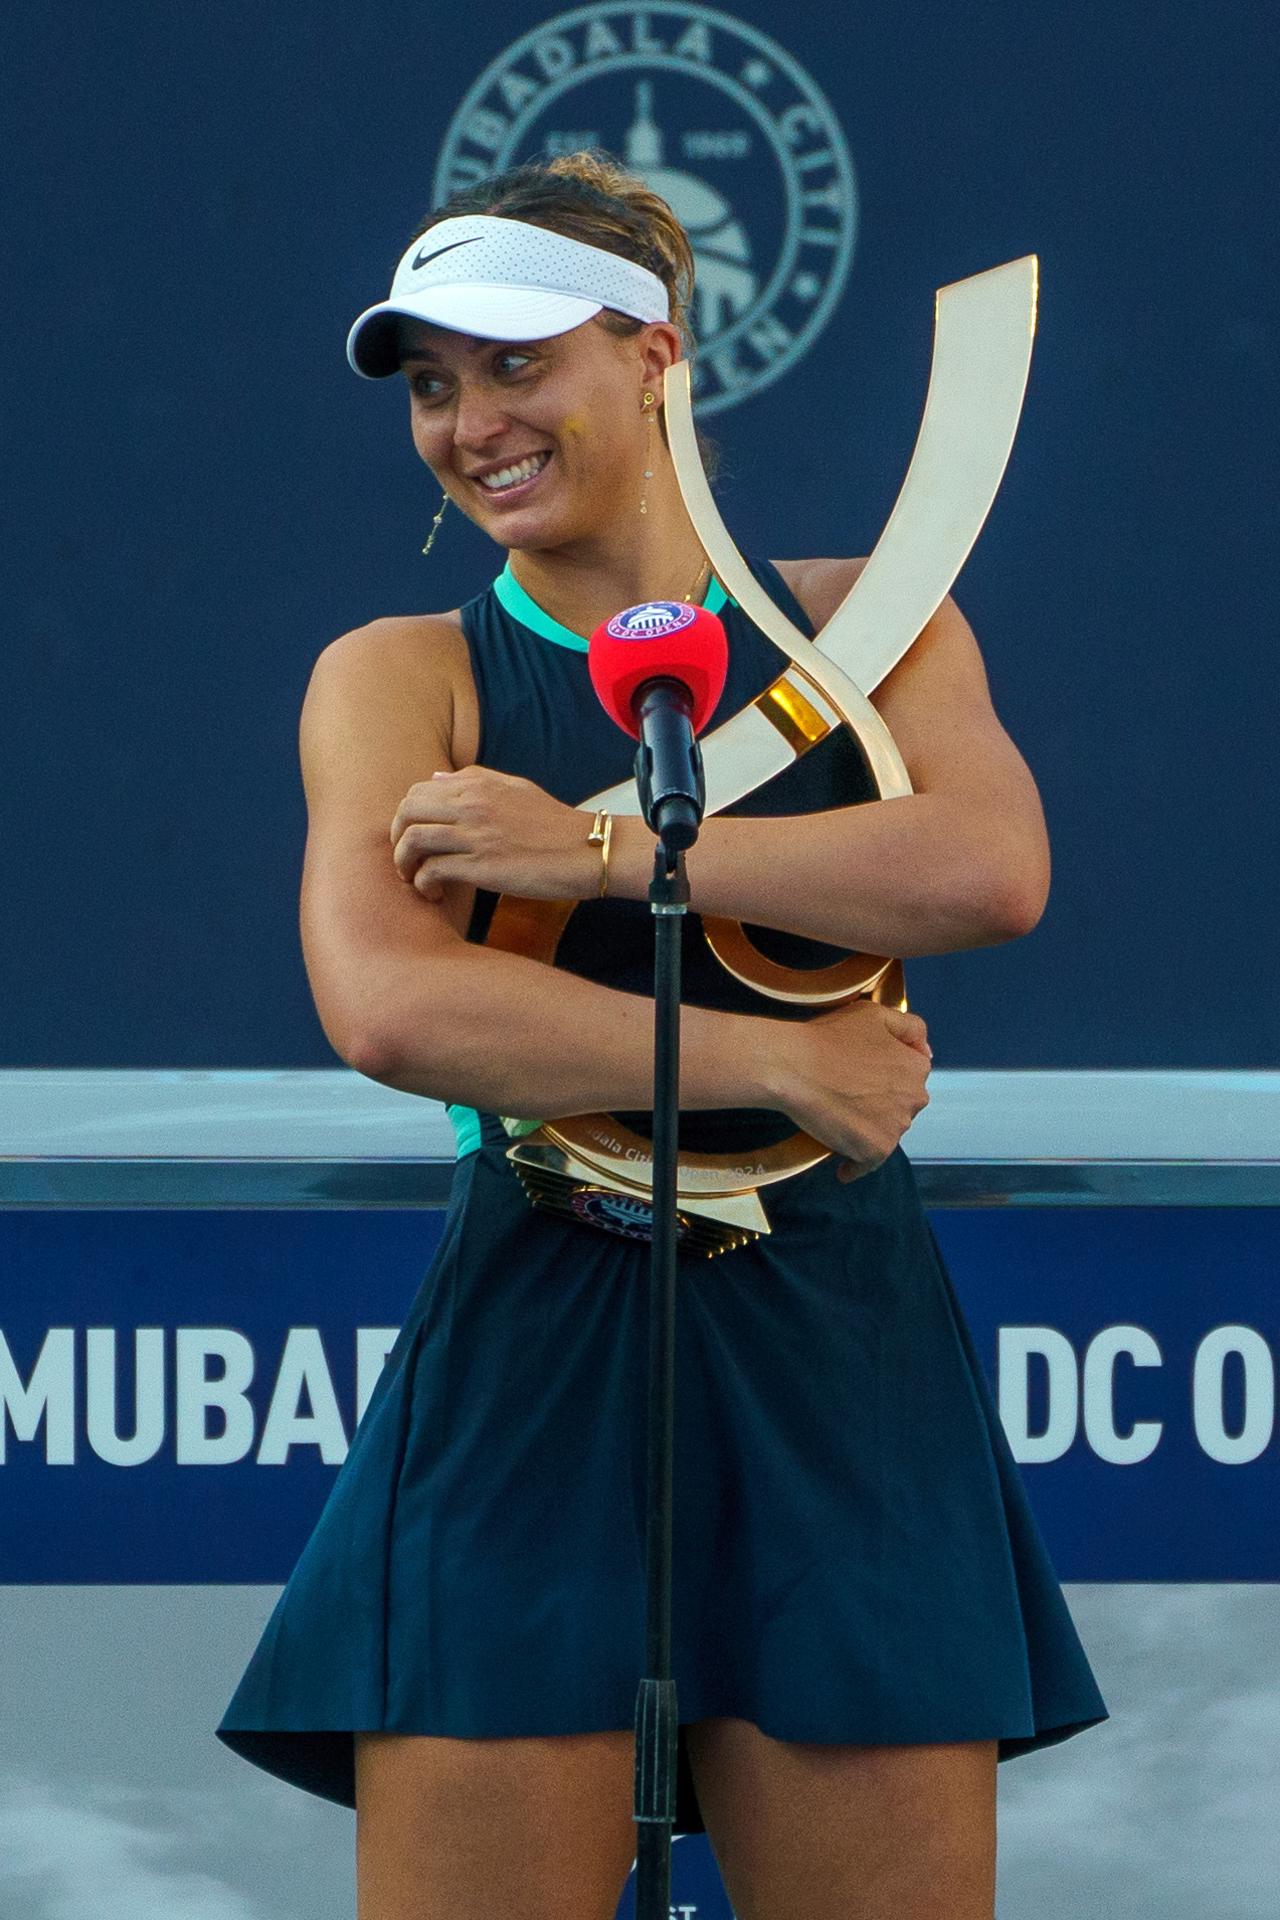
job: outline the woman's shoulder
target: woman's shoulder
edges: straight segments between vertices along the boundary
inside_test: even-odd
[[[314,664],[329,671],[350,671],[357,674],[369,668],[404,679],[405,684],[429,686],[467,655],[459,608],[443,612],[380,616],[336,636],[324,648]]]
[[[774,560],[770,563],[778,572],[809,618],[816,632],[824,626],[841,603],[867,563],[868,556],[856,557],[829,557]]]
[[[324,679],[347,702],[358,702],[374,690],[379,707],[387,699],[417,711],[424,725],[437,725],[442,718],[452,731],[455,767],[475,758],[474,686],[460,608],[439,612],[380,616],[338,635],[323,648],[312,669],[312,683]]]

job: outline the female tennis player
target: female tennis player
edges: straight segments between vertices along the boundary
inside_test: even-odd
[[[498,575],[459,609],[376,619],[325,647],[301,714],[301,755],[309,818],[302,900],[304,954],[319,1016],[338,1055],[366,1076],[447,1103],[459,1155],[443,1236],[314,1529],[217,1730],[231,1749],[298,1786],[355,1809],[359,1920],[612,1920],[633,1860],[633,1718],[644,1653],[648,1244],[531,1205],[508,1157],[507,1118],[609,1111],[643,1131],[652,1094],[652,837],[639,816],[617,817],[603,847],[581,802],[630,775],[633,744],[603,712],[588,679],[585,636],[621,609],[651,598],[702,601],[726,623],[730,669],[712,728],[751,702],[786,663],[711,576],[677,485],[661,419],[664,369],[690,350],[691,244],[668,204],[605,155],[581,152],[486,179],[433,212],[406,249],[388,297],[358,317],[347,350],[358,373],[404,378],[415,450],[455,507],[504,550]],[[685,1148],[759,1145],[806,1128],[832,1156],[765,1191],[772,1232],[710,1259],[678,1254],[673,1639],[680,1726],[677,1832],[706,1831],[739,1920],[992,1920],[996,1863],[996,1765],[1107,1718],[899,1141],[927,1099],[928,1040],[920,1017],[863,998],[810,1018],[753,994],[722,970],[699,935],[698,912],[745,920],[778,960],[811,965],[844,949],[905,957],[1001,943],[1030,931],[1044,909],[1050,862],[1034,779],[994,713],[975,636],[950,598],[873,695],[911,774],[912,795],[879,803],[855,743],[839,729],[742,802],[706,820],[687,860],[693,911],[685,928],[680,1141]],[[755,577],[804,634],[826,623],[863,561],[749,559]],[[497,897],[577,900],[554,967],[482,944]],[[839,477],[836,450],[817,450],[815,487]]]

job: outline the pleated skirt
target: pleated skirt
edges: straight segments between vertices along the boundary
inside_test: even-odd
[[[905,1154],[900,1147],[872,1174],[841,1184],[832,1159],[764,1192],[772,1233],[714,1259],[678,1254],[672,1632],[680,1732],[677,1832],[703,1831],[683,1725],[721,1714],[744,1717],[777,1739],[872,1744],[996,1739],[1001,1761],[1065,1739],[1109,1717],[1033,1514]],[[481,1147],[458,1160],[442,1237],[314,1527],[215,1732],[229,1748],[283,1780],[354,1807],[354,1730],[488,1737],[631,1729],[644,1664],[648,1245],[532,1209],[504,1152],[509,1142],[496,1115],[481,1115]]]

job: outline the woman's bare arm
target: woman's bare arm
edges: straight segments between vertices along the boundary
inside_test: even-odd
[[[652,1105],[653,1000],[602,986],[542,963],[465,941],[474,890],[452,882],[438,905],[404,885],[393,863],[387,828],[406,786],[450,765],[451,677],[460,667],[446,623],[380,621],[334,641],[316,661],[300,721],[300,754],[309,815],[300,912],[304,956],[319,1018],[339,1057],[370,1077],[438,1098],[526,1117]],[[687,1006],[682,1012],[681,1103],[690,1108],[773,1104],[769,1043],[778,1021]]]
[[[1031,931],[1043,912],[1049,885],[1049,852],[1043,814],[1033,777],[993,710],[982,657],[970,626],[949,595],[906,654],[871,696],[899,748],[916,791],[908,796],[792,817],[709,817],[686,858],[693,910],[789,930],[858,950],[906,958],[998,943]],[[857,559],[780,563],[817,628],[830,616],[865,563]],[[615,819],[610,861],[610,892],[632,900],[646,899],[652,864],[652,836],[637,815]]]

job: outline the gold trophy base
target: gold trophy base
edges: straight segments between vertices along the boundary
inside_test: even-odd
[[[652,1192],[648,1184],[624,1185],[612,1172],[606,1181],[599,1168],[578,1157],[544,1124],[505,1150],[532,1204],[582,1223],[632,1239],[648,1241],[652,1238]],[[743,1245],[771,1231],[756,1189],[750,1188],[736,1193],[692,1194],[676,1190],[676,1228],[678,1249],[711,1257]]]

